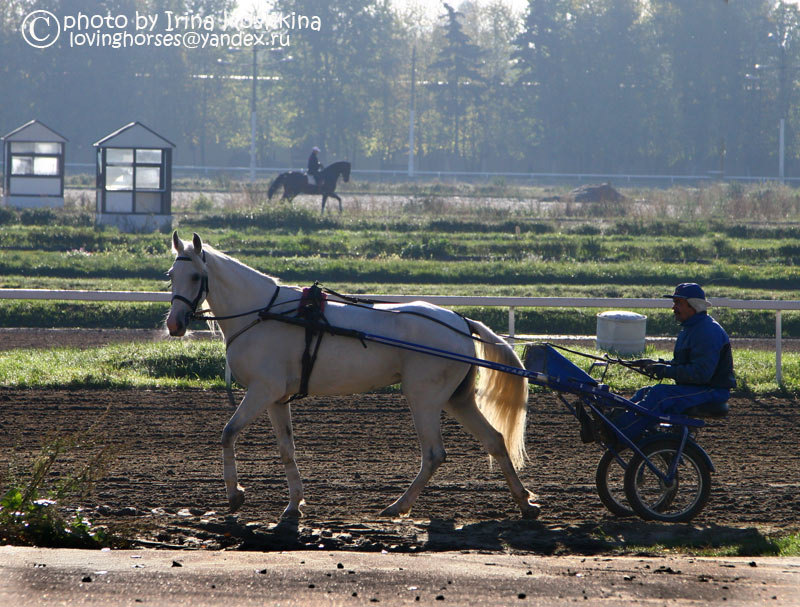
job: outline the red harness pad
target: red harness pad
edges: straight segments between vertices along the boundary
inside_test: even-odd
[[[327,300],[327,294],[322,291],[318,286],[314,285],[313,286],[304,288],[301,297],[298,307],[298,312],[316,308],[319,314],[325,313],[324,312]]]

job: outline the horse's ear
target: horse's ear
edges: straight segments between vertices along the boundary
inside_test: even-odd
[[[202,242],[200,237],[197,233],[193,233],[193,242],[194,250],[196,255],[200,255],[202,252]]]
[[[174,230],[172,237],[172,242],[174,251],[180,255],[183,251],[184,247],[183,243],[178,236],[177,230]]]

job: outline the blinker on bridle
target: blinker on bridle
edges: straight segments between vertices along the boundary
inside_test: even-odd
[[[171,301],[171,306],[176,299],[185,303],[190,307],[193,315],[196,313],[197,306],[199,305],[205,295],[209,294],[208,281],[208,275],[203,272],[201,279],[200,287],[196,297],[192,300],[178,294],[173,295]],[[192,261],[192,258],[185,256],[178,256],[174,261]],[[205,250],[202,253],[202,259],[205,263]]]

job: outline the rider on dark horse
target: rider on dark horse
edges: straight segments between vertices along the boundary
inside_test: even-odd
[[[319,179],[319,174],[323,167],[318,158],[318,154],[320,150],[317,146],[314,146],[308,160],[308,171],[307,173],[309,185],[316,186],[320,186],[322,185]]]

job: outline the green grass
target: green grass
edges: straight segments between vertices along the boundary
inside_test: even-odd
[[[717,528],[697,530],[690,539],[683,538],[643,545],[623,543],[614,552],[621,554],[637,554],[660,555],[676,554],[712,558],[773,556],[782,557],[800,557],[800,533],[792,533],[784,535],[763,534],[755,528],[722,530]],[[597,536],[606,539],[602,526],[597,532]]]
[[[18,349],[0,352],[0,386],[18,388],[133,388],[137,389],[176,388],[220,389],[224,387],[224,346],[220,340],[183,340],[171,339],[154,343],[131,343],[89,348]],[[756,395],[777,394],[793,397],[800,394],[800,353],[786,353],[783,358],[784,386],[779,386],[774,380],[774,354],[768,352],[734,351],[734,358],[738,381],[743,393]],[[612,364],[604,380],[616,393],[629,394],[651,382],[646,377]],[[587,372],[592,360],[566,352],[567,357]],[[646,355],[653,358],[670,358],[670,352],[648,348]],[[602,356],[603,352],[583,347],[585,353]]]
[[[791,556],[796,557],[800,556],[800,532],[786,536],[777,538],[774,541],[778,548],[778,556]]]
[[[219,341],[170,340],[157,343],[141,343],[121,344],[92,348],[19,349],[0,353],[0,386],[20,388],[140,388],[224,388],[224,345]]]
[[[797,199],[792,189],[718,188],[631,192],[638,206],[652,210],[679,209],[680,213],[642,213],[591,205],[597,217],[554,217],[538,207],[534,197],[553,193],[542,189],[426,184],[412,186],[409,200],[384,204],[382,210],[326,215],[297,205],[265,205],[180,218],[179,232],[186,238],[196,229],[208,243],[289,284],[307,285],[317,280],[338,291],[356,293],[608,297],[652,297],[668,291],[677,283],[693,279],[705,285],[710,296],[750,299],[795,299],[800,277],[800,226],[783,219],[772,223],[733,221],[729,217],[761,217],[741,211],[742,201],[761,204],[772,201],[783,208]],[[0,210],[0,287],[17,288],[165,291],[164,273],[172,263],[168,234],[124,234],[114,229],[91,226],[90,214],[48,209],[14,211],[6,208]],[[0,326],[156,328],[167,308],[134,304],[95,304],[0,300]],[[595,310],[521,310],[517,310],[517,332],[593,334]],[[717,314],[732,336],[770,337],[774,331],[773,313],[722,311]],[[675,334],[668,312],[649,311],[648,334]],[[472,308],[464,312],[504,331],[506,311]],[[489,211],[490,191],[513,197],[520,191],[523,198],[517,205]],[[800,338],[800,314],[784,314],[784,336]],[[457,201],[446,197],[465,194],[488,197]],[[695,206],[709,212],[697,215],[687,211]]]
[[[455,184],[404,184],[388,189],[409,194],[410,199],[386,203],[378,210],[321,216],[313,209],[289,205],[264,205],[179,217],[181,234],[186,238],[196,229],[208,243],[289,284],[307,285],[318,280],[337,291],[354,293],[595,297],[654,297],[671,290],[678,281],[695,280],[705,285],[710,296],[749,299],[795,299],[800,272],[800,227],[786,215],[772,223],[739,220],[743,217],[765,219],[759,212],[769,203],[786,210],[799,201],[794,190],[772,186],[736,187],[721,185],[701,189],[633,190],[628,194],[637,201],[635,213],[630,209],[591,205],[581,208],[594,217],[552,216],[538,206],[535,198],[554,193],[552,189],[507,187],[501,184],[471,186]],[[165,272],[172,263],[168,234],[123,234],[115,229],[92,226],[90,214],[57,209],[12,210],[0,209],[0,287],[15,288],[166,291]],[[145,304],[26,301],[0,300],[0,327],[157,328],[162,322],[167,306]],[[596,309],[517,309],[517,333],[594,334]],[[774,313],[720,310],[713,312],[733,337],[771,337],[774,333]],[[461,311],[503,332],[507,328],[507,310],[470,307]],[[675,328],[668,311],[649,310],[648,335],[674,335]],[[783,314],[784,337],[800,337],[800,314]],[[510,206],[491,210],[487,205],[494,195],[523,198]],[[456,202],[450,195],[469,196]]]
[[[233,254],[242,262],[288,282],[309,283],[319,279],[327,283],[348,282],[382,283],[388,288],[397,283],[436,284],[448,283],[502,285],[528,285],[532,291],[541,285],[590,285],[594,287],[611,284],[620,286],[645,285],[659,292],[689,278],[706,285],[714,285],[712,291],[724,287],[734,290],[746,288],[769,292],[792,292],[800,280],[800,267],[781,264],[747,265],[722,261],[669,263],[644,259],[637,261],[604,261],[561,259],[552,261],[542,259],[512,260],[501,258],[484,258],[445,261],[434,258],[408,259],[398,256],[374,258],[309,255],[284,257],[267,253]],[[71,251],[61,252],[9,250],[0,259],[0,275],[26,277],[25,287],[39,286],[39,278],[56,277],[74,280],[138,279],[163,284],[164,275],[173,261],[169,255],[131,255],[122,251],[87,254]],[[16,287],[20,284],[6,284],[1,286]]]

